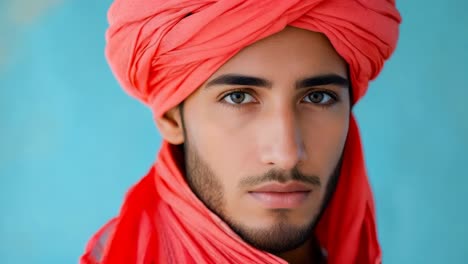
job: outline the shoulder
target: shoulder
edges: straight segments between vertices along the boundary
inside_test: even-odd
[[[114,218],[107,223],[99,229],[97,233],[93,235],[93,236],[87,244],[85,252],[80,259],[80,264],[97,264],[101,263],[107,245],[109,240],[114,232],[117,220],[117,218]]]

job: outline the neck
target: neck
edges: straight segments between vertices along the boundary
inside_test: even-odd
[[[290,251],[284,252],[276,255],[291,264],[316,264],[323,263],[323,257],[318,243],[315,238],[310,238],[312,239],[307,240],[304,244],[297,248]]]

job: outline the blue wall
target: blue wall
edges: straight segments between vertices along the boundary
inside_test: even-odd
[[[76,263],[88,238],[107,220],[117,213],[126,189],[146,172],[154,159],[160,143],[160,138],[153,124],[150,111],[122,92],[107,66],[103,55],[107,8],[111,1],[73,0],[42,0],[28,1],[0,0],[0,263]],[[467,155],[468,145],[468,16],[464,13],[468,8],[468,2],[460,0],[434,1],[398,1],[404,19],[398,49],[379,78],[372,84],[368,94],[356,109],[362,132],[369,174],[375,193],[378,215],[379,234],[384,252],[384,263],[466,263],[468,259],[468,191]]]

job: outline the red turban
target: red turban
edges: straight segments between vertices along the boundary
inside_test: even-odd
[[[325,34],[336,50],[349,64],[354,104],[366,93],[369,80],[374,79],[396,47],[400,17],[393,0],[167,0],[115,0],[109,11],[109,28],[107,32],[106,56],[117,79],[126,91],[149,106],[158,117],[183,101],[209,78],[216,70],[244,47],[280,31],[288,25]],[[285,263],[282,259],[254,248],[244,242],[198,200],[186,183],[176,161],[181,158],[166,141],[163,145],[155,164],[148,174],[129,191],[119,215],[105,226],[92,238],[82,259],[81,263],[244,263]],[[340,177],[333,197],[317,225],[315,232],[321,245],[328,253],[328,263],[381,263],[381,253],[377,238],[373,200],[365,170],[359,134],[355,119],[351,118]]]

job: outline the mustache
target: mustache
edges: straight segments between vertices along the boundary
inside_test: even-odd
[[[322,185],[319,177],[314,175],[306,175],[302,173],[296,168],[295,168],[288,172],[276,169],[272,169],[260,176],[251,176],[243,179],[239,182],[238,187],[241,188],[249,187],[261,184],[262,183],[274,181],[278,182],[283,183],[290,181],[297,181],[319,187]]]

